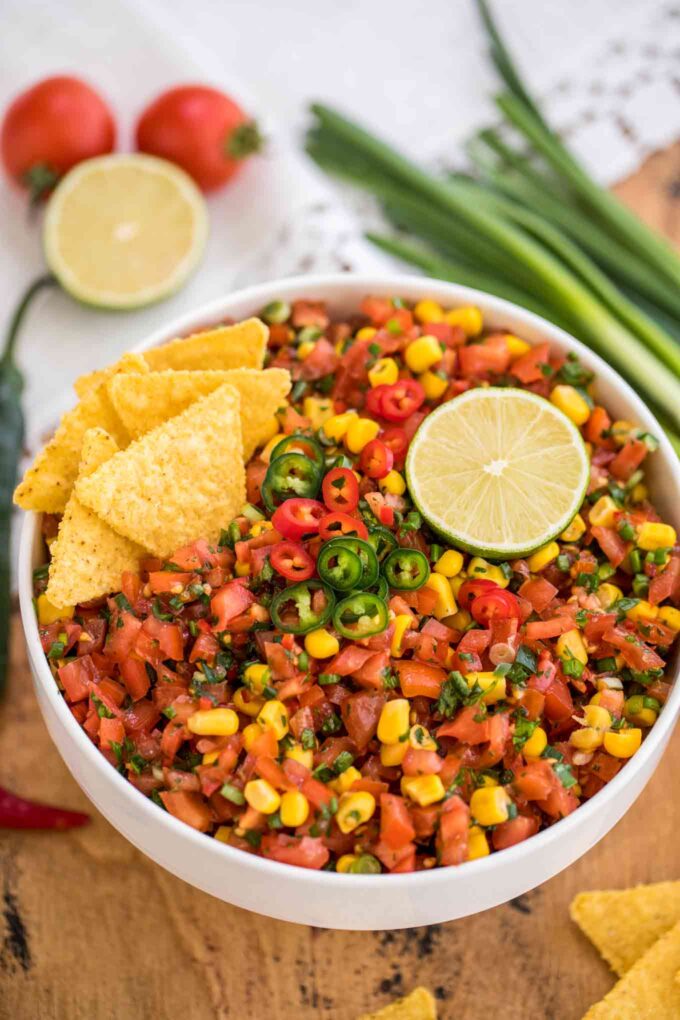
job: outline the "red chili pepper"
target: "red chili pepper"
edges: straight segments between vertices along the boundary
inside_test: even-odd
[[[366,393],[364,410],[375,417],[382,417],[382,397],[391,387],[386,384],[381,384],[371,389]]]
[[[271,548],[270,561],[273,568],[280,574],[287,579],[295,581],[301,581],[311,578],[315,571],[315,563],[313,559],[301,544],[294,541],[288,540],[279,543]]]
[[[384,478],[392,470],[394,463],[394,453],[381,439],[374,439],[363,448],[360,455],[360,468],[366,476],[372,479]]]
[[[386,392],[382,393],[380,400],[381,414],[386,420],[393,422],[403,422],[412,414],[419,409],[425,400],[425,393],[423,387],[418,381],[411,379],[402,379],[387,388]]]
[[[477,623],[490,624],[493,619],[508,619],[514,617],[519,619],[520,615],[519,603],[515,596],[510,592],[499,587],[495,590],[480,595],[473,600],[470,609],[471,614]]]
[[[311,537],[318,533],[320,520],[326,513],[326,507],[319,501],[311,499],[295,497],[285,500],[275,511],[272,517],[273,526],[283,537],[298,540],[304,537]]]
[[[487,579],[479,578],[475,578],[464,581],[459,590],[457,598],[459,604],[461,608],[469,610],[472,603],[477,597],[500,589],[496,582]]]
[[[359,500],[359,489],[357,479],[353,471],[347,468],[337,467],[327,472],[322,483],[322,493],[325,504],[332,511],[342,511],[350,513],[357,507]]]
[[[325,541],[335,538],[347,536],[355,536],[365,540],[368,536],[368,531],[363,521],[343,512],[335,512],[322,517],[319,526],[319,535]]]
[[[13,829],[48,829],[63,830],[82,826],[88,823],[90,819],[88,815],[54,807],[20,798],[0,786],[0,828]]]
[[[409,444],[409,438],[405,430],[398,426],[390,426],[382,431],[380,435],[380,441],[391,450],[394,460],[394,464],[398,467],[402,465],[405,459]]]

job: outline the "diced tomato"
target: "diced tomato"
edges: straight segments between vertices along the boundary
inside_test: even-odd
[[[510,354],[505,334],[494,334],[486,338],[480,343],[465,345],[458,350],[458,361],[461,377],[466,378],[477,378],[486,379],[491,374],[502,374],[506,372],[510,364]]]
[[[517,817],[497,825],[494,829],[492,836],[492,842],[495,850],[499,851],[510,847],[525,840],[536,833],[539,828],[539,821],[534,817],[519,815]]]
[[[611,419],[608,413],[603,407],[596,405],[592,410],[588,421],[585,427],[585,437],[588,441],[597,446],[604,446],[609,449],[611,446],[611,440],[603,434],[611,427]]]
[[[542,577],[537,577],[526,580],[519,589],[519,595],[529,601],[534,611],[540,614],[547,608],[558,593],[558,588]]]
[[[562,634],[574,628],[574,621],[572,617],[565,615],[542,621],[535,621],[527,623],[525,629],[526,638],[530,641],[544,640],[557,637]]]
[[[436,839],[436,845],[440,862],[444,866],[456,866],[466,860],[468,852],[468,838],[470,822],[470,811],[468,806],[460,796],[454,795],[444,802],[439,823],[439,829]]]
[[[100,747],[104,750],[109,750],[113,742],[121,746],[125,738],[125,729],[120,719],[103,717],[100,721],[99,732]]]
[[[513,782],[513,786],[518,795],[528,801],[543,800],[548,796],[556,782],[560,782],[556,777],[551,765],[548,761],[529,762],[518,772]]]
[[[542,380],[544,376],[542,368],[549,364],[549,346],[546,342],[537,345],[525,354],[514,360],[510,367],[510,371],[522,384],[529,384]]]
[[[146,663],[137,659],[129,658],[124,660],[120,664],[120,670],[122,678],[128,693],[134,701],[144,698],[148,691],[150,686],[150,680],[146,668]]]
[[[548,815],[554,818],[561,818],[565,817],[576,809],[579,805],[578,799],[571,790],[566,789],[558,782],[553,788],[547,798],[536,802],[537,806]]]
[[[292,865],[314,870],[320,870],[328,862],[330,854],[321,837],[302,836],[298,838],[282,834],[268,833],[262,837],[261,848],[263,856],[281,863]]]
[[[621,449],[609,466],[610,471],[614,477],[621,481],[627,481],[640,466],[649,451],[645,443],[640,440],[634,439],[627,442]]]
[[[612,566],[617,567],[623,562],[628,550],[628,545],[619,535],[615,529],[609,527],[599,526],[591,527],[591,532],[605,555],[608,559]]]
[[[397,848],[393,848],[381,840],[372,848],[375,855],[387,869],[391,873],[407,873],[415,870],[416,856],[416,847],[414,843],[409,843]]]
[[[374,653],[365,661],[363,665],[353,672],[352,676],[354,681],[361,686],[383,690],[383,678],[386,670],[389,666],[390,656],[389,651],[386,650]]]
[[[411,660],[393,660],[392,667],[398,675],[402,694],[407,698],[412,698],[418,696],[434,699],[439,697],[442,685],[447,675],[444,669],[428,664]]]
[[[214,629],[217,633],[227,630],[231,621],[236,617],[244,613],[255,601],[255,597],[240,581],[233,581],[228,583],[211,597],[211,611],[217,619]]]
[[[394,306],[391,300],[386,298],[372,297],[364,297],[360,304],[360,310],[376,327],[384,326],[394,313]]]
[[[204,661],[211,665],[213,664],[216,656],[220,649],[220,645],[214,636],[209,633],[200,633],[193,645],[189,657],[189,662]]]
[[[384,693],[360,692],[347,697],[343,702],[341,708],[341,716],[348,734],[360,750],[364,749],[375,734],[382,709],[387,699]]]
[[[680,557],[672,555],[662,572],[656,575],[650,582],[648,600],[653,605],[657,605],[669,598],[676,602],[680,600]]]
[[[404,775],[411,776],[434,774],[438,774],[441,770],[443,766],[443,760],[435,750],[426,750],[409,747],[402,762],[402,770]]]
[[[191,579],[192,574],[188,573],[168,571],[159,571],[149,573],[149,583],[152,590],[155,594],[166,593],[173,593],[178,592],[185,588]]]
[[[549,688],[545,692],[545,714],[548,719],[553,722],[560,722],[568,718],[572,715],[574,710],[573,701],[568,686],[557,677],[551,681]]]
[[[484,743],[489,740],[489,718],[479,719],[480,711],[479,706],[467,706],[459,710],[454,719],[441,725],[437,731],[437,737],[454,737],[464,743],[472,745]]]
[[[663,669],[665,664],[663,659],[652,649],[636,638],[629,632],[620,627],[612,627],[603,634],[604,641],[618,649],[627,666],[636,671],[645,671],[651,669]]]
[[[374,654],[371,649],[365,648],[355,644],[347,644],[329,663],[327,669],[329,673],[337,674],[341,676],[347,676],[351,675],[361,668]]]
[[[403,797],[386,793],[383,793],[380,798],[380,837],[382,842],[393,849],[397,849],[414,840],[415,836],[415,830],[407,807]]]
[[[142,581],[138,574],[128,571],[122,573],[121,584],[121,590],[132,607],[136,604],[141,592],[142,586]]]
[[[246,499],[251,503],[256,505],[262,503],[261,492],[261,486],[267,473],[268,465],[258,460],[253,460],[246,466]]]
[[[330,342],[322,336],[316,342],[313,349],[303,362],[300,371],[300,377],[305,380],[318,380],[335,372],[339,363],[339,358]]]
[[[143,623],[130,612],[121,612],[112,619],[112,624],[109,630],[107,641],[105,646],[106,654],[120,663],[131,654]]]
[[[161,791],[160,796],[164,805],[170,814],[201,832],[207,832],[212,824],[212,811],[201,795],[197,793],[177,792],[171,792]]]
[[[70,662],[58,669],[58,676],[69,702],[78,702],[88,697],[91,682],[98,678],[98,672],[90,655],[85,655]]]

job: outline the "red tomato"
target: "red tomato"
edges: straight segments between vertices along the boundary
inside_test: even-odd
[[[368,536],[367,528],[361,520],[341,511],[337,511],[324,516],[319,523],[319,535],[325,541],[342,536],[355,536],[365,540]]]
[[[549,346],[546,342],[537,345],[525,354],[514,360],[511,367],[511,372],[521,383],[526,384],[539,381],[544,378],[542,367],[549,363]]]
[[[325,504],[332,511],[342,511],[350,513],[357,507],[359,500],[359,491],[358,482],[354,472],[347,468],[338,467],[330,470],[325,476],[322,483],[322,493]]]
[[[628,551],[628,545],[618,534],[615,529],[603,526],[596,526],[591,528],[591,533],[598,543],[603,552],[608,559],[612,566],[617,567],[622,563]]]
[[[512,593],[499,587],[496,591],[490,591],[476,597],[471,604],[470,611],[476,622],[483,624],[490,624],[492,620],[499,619],[520,618],[520,609],[518,601]]]
[[[262,140],[255,123],[232,99],[218,90],[205,86],[181,86],[163,93],[148,106],[139,119],[136,129],[137,150],[167,159],[183,168],[203,190],[209,191],[220,187],[236,175],[246,158],[261,148]]]
[[[558,588],[542,577],[537,577],[526,580],[519,589],[518,594],[530,603],[533,610],[538,613],[543,612],[558,593]]]
[[[382,842],[393,849],[397,849],[414,840],[415,836],[415,830],[404,799],[400,796],[384,793],[380,796],[380,837]]]
[[[505,335],[497,334],[488,337],[480,343],[471,344],[460,348],[458,354],[460,373],[463,378],[486,378],[490,373],[501,374],[506,371],[510,363],[510,355]]]
[[[391,449],[380,439],[373,439],[361,451],[359,463],[360,470],[369,478],[376,480],[386,477],[394,466],[394,455]]]
[[[307,537],[313,537],[319,530],[319,524],[326,513],[326,508],[320,501],[303,498],[292,498],[284,501],[275,511],[272,517],[272,522],[277,532],[286,538],[297,540]]]
[[[540,827],[537,818],[519,815],[515,818],[507,821],[495,827],[492,836],[493,845],[495,850],[502,850],[523,841],[536,833]]]
[[[402,379],[387,388],[380,400],[382,417],[391,422],[403,422],[413,413],[418,410],[425,400],[425,393],[421,384],[414,379]]]
[[[218,618],[214,628],[217,633],[226,630],[231,620],[244,613],[255,600],[255,596],[239,581],[231,581],[213,595],[210,602],[212,614]]]
[[[437,700],[441,692],[442,685],[447,675],[444,669],[439,667],[413,660],[412,661],[402,660],[393,663],[393,667],[399,677],[400,686],[404,697],[409,698],[420,696]]]
[[[116,132],[112,114],[105,102],[88,84],[74,77],[58,76],[45,79],[17,97],[6,112],[0,138],[2,158],[7,173],[19,183],[29,188],[35,198],[46,195],[62,175],[79,162],[111,152],[114,148]]]
[[[627,481],[639,467],[649,451],[645,443],[639,440],[634,439],[625,444],[608,467],[614,477],[621,481]]]
[[[313,559],[302,545],[293,541],[283,541],[272,547],[270,555],[270,561],[275,570],[288,580],[301,581],[312,577],[315,571],[315,563]]]
[[[347,733],[361,752],[375,735],[382,709],[387,699],[385,693],[369,692],[359,692],[348,697],[343,701],[340,711]]]
[[[399,467],[403,464],[409,445],[409,439],[404,429],[398,426],[392,426],[380,432],[380,441],[392,452],[395,466]]]
[[[649,588],[649,602],[653,605],[657,605],[667,598],[678,599],[680,595],[680,558],[672,556],[663,571],[651,580]]]

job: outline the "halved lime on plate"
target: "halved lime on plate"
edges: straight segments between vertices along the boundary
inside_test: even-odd
[[[585,495],[590,473],[589,459],[580,432],[566,416],[546,399],[519,388],[474,388],[435,409],[423,422],[410,445],[405,471],[412,499],[428,523],[456,546],[491,559],[516,558],[537,549],[561,533],[577,513]]]
[[[121,309],[137,308],[161,299],[178,289],[197,265],[203,252],[207,235],[207,215],[205,201],[191,178],[182,170],[167,161],[146,155],[108,155],[86,161],[71,170],[56,187],[47,208],[44,229],[44,247],[48,265],[66,291],[82,302],[104,308]]]

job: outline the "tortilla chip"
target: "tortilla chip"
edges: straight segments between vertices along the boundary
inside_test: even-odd
[[[185,411],[132,443],[89,476],[78,480],[76,492],[80,500],[119,532],[157,556],[166,557],[182,546],[200,537],[216,541],[220,532],[240,511],[245,501],[245,479],[240,420],[240,397],[235,387],[224,385],[213,393],[195,402]]]
[[[175,339],[161,346],[152,348],[144,353],[148,366],[155,371],[168,369],[181,370],[225,370],[243,367],[262,368],[269,332],[267,326],[257,318],[252,318],[239,323],[194,334],[188,337]]]
[[[616,984],[612,990],[599,1002],[590,1008],[583,1020],[677,1020],[680,1016],[680,984],[674,979],[680,965],[680,924],[677,924],[654,943]]]
[[[105,385],[101,383],[84,396],[75,407],[64,414],[52,438],[40,452],[15,490],[14,500],[22,509],[55,513],[63,513],[78,474],[84,434],[87,430],[94,427],[101,427],[111,435],[120,447],[125,447],[129,442],[129,436],[113,408]],[[116,373],[145,373],[148,369],[140,354],[127,354],[114,367]]]
[[[584,892],[576,896],[570,907],[571,917],[595,946],[616,973],[621,976],[663,935],[680,921],[680,881],[636,886],[630,889]]]
[[[291,386],[290,375],[286,370],[277,368],[262,370],[245,368],[225,371],[170,371],[152,372],[144,376],[117,376],[108,383],[109,394],[115,409],[132,438],[137,438],[183,411],[199,398],[213,392],[227,382],[239,390],[241,400],[241,419],[245,461],[249,460],[257,448],[268,441],[277,431],[275,412],[284,402]]]
[[[115,532],[109,525],[81,503],[76,494],[72,492],[59,527],[58,536],[51,548],[52,557],[46,594],[51,604],[61,607],[76,605],[119,589],[123,571],[138,571],[140,559],[146,554],[142,548]],[[115,441],[103,428],[92,428],[84,434],[79,477],[86,477],[111,458],[119,449]]]
[[[90,372],[75,379],[74,388],[77,394],[81,398],[115,375],[122,372],[131,371],[138,373],[148,373],[150,369],[143,355],[136,353],[129,352],[123,354],[119,360],[110,366]],[[125,367],[132,365],[137,366],[133,368]]]
[[[428,989],[419,986],[408,995],[396,1001],[376,1012],[362,1015],[358,1020],[437,1020],[437,1010],[435,1001]]]

